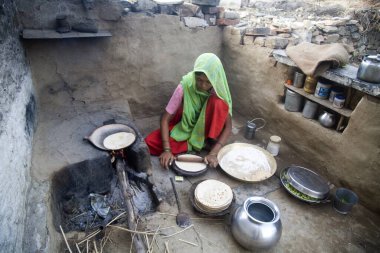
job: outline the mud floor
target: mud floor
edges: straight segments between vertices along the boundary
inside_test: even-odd
[[[354,207],[351,213],[344,215],[337,213],[330,204],[310,205],[299,201],[291,196],[281,187],[278,175],[278,170],[291,164],[310,166],[283,144],[280,155],[276,157],[278,168],[277,173],[272,177],[264,182],[251,184],[243,183],[230,178],[219,170],[210,170],[203,176],[187,178],[182,182],[176,183],[182,205],[192,218],[193,227],[177,234],[173,234],[183,230],[176,225],[175,218],[177,207],[169,178],[175,175],[172,171],[161,169],[157,157],[152,157],[153,169],[153,177],[158,188],[166,193],[166,199],[155,213],[142,217],[139,221],[138,230],[143,231],[149,231],[154,234],[156,230],[160,227],[160,234],[155,236],[155,240],[152,244],[153,235],[149,235],[148,239],[153,248],[153,252],[165,252],[165,244],[166,242],[171,252],[247,252],[235,242],[230,231],[230,217],[207,218],[199,216],[192,208],[189,199],[189,190],[192,184],[200,180],[208,178],[216,179],[225,182],[232,187],[236,197],[236,204],[241,204],[248,196],[264,196],[277,204],[280,210],[283,227],[282,237],[277,245],[265,252],[376,252],[380,247],[380,222],[379,218],[362,206],[358,205]],[[106,230],[106,236],[110,239],[103,248],[103,252],[130,252],[131,233],[112,228]],[[264,146],[269,135],[276,133],[268,133],[265,129],[259,132],[253,141],[245,140],[240,129],[239,133],[230,137],[230,142],[246,142]],[[146,134],[158,126],[158,116],[136,120],[143,134]],[[235,113],[233,127],[239,129],[244,123],[245,119]],[[83,235],[71,232],[68,236],[77,239],[83,237]],[[97,246],[100,247],[100,239]]]

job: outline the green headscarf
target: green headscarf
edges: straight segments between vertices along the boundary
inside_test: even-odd
[[[198,151],[203,148],[205,139],[205,113],[208,99],[210,95],[208,92],[199,91],[196,86],[195,72],[201,72],[205,74],[212,85],[216,95],[227,103],[229,108],[229,113],[232,117],[232,102],[226,77],[223,66],[219,58],[215,54],[209,53],[204,53],[197,58],[194,65],[194,70],[183,76],[181,83],[184,91],[182,120],[172,129],[170,136],[178,141],[183,141],[187,140],[189,152],[194,149]]]

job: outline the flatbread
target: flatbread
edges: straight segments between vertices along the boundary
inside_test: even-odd
[[[134,134],[126,132],[120,132],[113,134],[106,137],[103,142],[104,147],[111,150],[118,150],[124,148],[128,146],[134,142],[136,137],[135,136]]]
[[[187,172],[193,172],[193,173],[202,171],[206,169],[207,167],[208,166],[204,163],[185,162],[175,161],[176,166],[181,170]],[[182,154],[184,155],[180,155],[180,157],[198,157],[200,156],[189,154]]]
[[[221,167],[229,174],[234,177],[244,179],[242,180],[254,181],[258,179],[264,179],[269,177],[272,175],[272,171],[266,155],[261,151],[255,148],[247,146],[248,147],[241,147],[238,149],[233,149],[227,152],[222,158],[220,162]]]
[[[227,206],[231,203],[233,198],[233,194],[231,188],[226,184],[222,182],[215,180],[205,180],[198,185],[195,190],[195,197],[197,201],[203,206],[213,209],[223,208]]]

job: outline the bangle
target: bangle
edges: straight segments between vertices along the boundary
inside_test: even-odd
[[[163,148],[164,152],[171,152],[171,148],[164,148],[164,150]]]
[[[210,153],[207,155],[216,156],[217,156],[217,153]]]

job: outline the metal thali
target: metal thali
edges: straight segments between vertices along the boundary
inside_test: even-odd
[[[274,158],[269,152],[262,148],[258,146],[246,143],[234,143],[225,146],[220,150],[217,156],[220,168],[226,173],[230,176],[241,181],[250,182],[257,182],[265,180],[269,178],[276,172],[277,166],[276,160]],[[245,166],[239,163],[233,164],[229,166],[224,162],[227,157],[233,153],[239,153],[242,157],[240,158],[238,157],[239,162],[245,162],[244,160],[245,158],[249,166]],[[259,160],[267,165],[265,170],[259,171],[261,168],[258,162]]]

